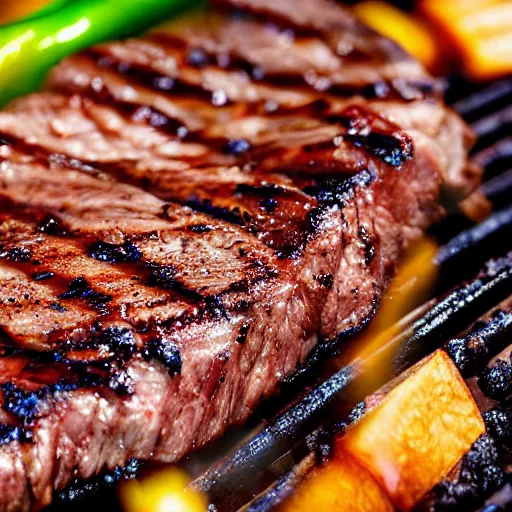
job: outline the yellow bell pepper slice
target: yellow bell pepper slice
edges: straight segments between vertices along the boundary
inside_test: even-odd
[[[426,67],[430,68],[435,64],[438,53],[437,45],[433,36],[425,25],[418,19],[385,2],[376,0],[368,0],[354,6],[354,10],[357,16],[366,24],[378,32],[397,42],[401,46],[412,55],[419,59]]]

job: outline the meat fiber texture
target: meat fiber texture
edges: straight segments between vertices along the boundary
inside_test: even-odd
[[[444,214],[439,202],[441,188],[455,198],[464,197],[479,183],[479,172],[468,165],[466,155],[473,138],[458,116],[444,106],[437,82],[397,46],[357,23],[345,10],[327,0],[235,0],[219,2],[214,11],[160,27],[141,39],[101,45],[71,57],[54,69],[44,91],[14,101],[0,116],[0,338],[3,347],[0,359],[0,510],[13,511],[39,510],[75,478],[84,479],[133,459],[173,462],[222,434],[228,425],[244,422],[257,404],[277,390],[281,381],[295,372],[316,346],[357,331],[371,319],[404,247]]]

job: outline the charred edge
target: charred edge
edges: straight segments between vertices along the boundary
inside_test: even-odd
[[[128,359],[137,351],[137,341],[134,333],[130,328],[113,325],[101,328],[95,327],[91,330],[89,338],[81,342],[69,341],[64,341],[61,345],[61,349],[59,353],[55,353],[54,356],[57,361],[65,361],[65,354],[69,352],[98,349],[101,348],[103,351],[115,353],[117,358],[124,360]]]
[[[239,331],[239,333],[236,339],[236,342],[242,345],[246,342],[249,330],[252,324],[252,320],[246,320],[242,325]]]
[[[145,265],[147,270],[150,272],[147,282],[148,286],[159,287],[163,289],[172,291],[190,300],[196,301],[200,301],[203,299],[202,295],[195,291],[188,288],[187,286],[180,282],[176,275],[178,272],[176,268],[172,265],[162,265],[148,261]]]
[[[268,184],[257,185],[243,184],[238,184],[235,190],[235,194],[244,195],[251,195],[259,197],[268,198],[272,198],[277,195],[284,194],[286,191],[286,189],[279,185],[270,183]]]
[[[124,327],[110,326],[102,330],[95,341],[98,346],[102,345],[106,347],[111,351],[118,353],[125,354],[129,356],[135,352],[137,347],[137,343],[132,330]]]
[[[215,319],[227,319],[228,317],[226,308],[224,304],[223,299],[221,295],[213,295],[205,298],[203,302],[205,307],[205,311],[208,317]]]
[[[195,211],[206,214],[215,219],[220,220],[240,226],[244,225],[246,223],[239,214],[234,211],[212,205],[211,200],[206,200],[200,201],[196,200],[192,200],[185,203],[185,205]]]
[[[308,213],[305,227],[308,237],[305,242],[313,235],[318,232],[325,214],[325,210],[332,207],[338,206],[342,211],[346,204],[354,198],[357,190],[368,187],[376,180],[376,173],[365,170],[357,174],[342,180],[329,178],[322,180],[318,180],[315,185],[304,188],[303,191],[318,200],[320,206],[311,210]],[[374,251],[373,242],[368,235],[366,238],[362,237],[365,244],[365,254],[367,263],[370,264],[374,256]],[[361,235],[367,234],[365,230]]]
[[[37,229],[39,232],[54,236],[69,236],[70,234],[68,230],[64,227],[58,219],[53,216],[48,215],[38,224]]]
[[[113,264],[122,263],[137,263],[142,257],[142,253],[133,242],[127,241],[123,244],[119,245],[102,242],[98,242],[89,247],[88,252],[89,256],[100,261]]]
[[[341,179],[327,178],[322,180],[318,180],[315,185],[304,188],[303,191],[309,195],[317,199],[321,205],[327,207],[338,206],[342,209],[345,207],[346,203],[353,199],[357,190],[361,188],[367,188],[375,181],[377,177],[376,173],[368,170],[364,170],[345,179]]]
[[[21,437],[22,431],[19,427],[3,423],[0,426],[0,446],[7,445],[15,441],[19,441]]]
[[[200,234],[205,233],[211,232],[215,229],[214,227],[206,224],[197,224],[195,225],[191,225],[186,228],[191,232]]]
[[[180,374],[182,365],[181,355],[178,347],[174,344],[161,338],[156,338],[149,341],[144,348],[143,355],[146,360],[155,359],[163,363],[166,367],[171,377]]]
[[[48,271],[40,271],[42,272],[37,272],[32,274],[32,278],[36,281],[41,281],[50,279],[54,277],[55,276],[54,272]]]
[[[63,313],[68,311],[68,309],[60,303],[58,302],[52,302],[49,304],[49,308],[60,313]]]
[[[268,214],[273,214],[279,205],[278,197],[286,193],[286,189],[278,185],[274,184],[251,185],[247,184],[238,184],[235,190],[235,195],[240,195],[260,197],[261,198],[258,202],[258,206]]]
[[[66,393],[81,388],[93,388],[104,384],[104,379],[98,375],[88,374],[84,374],[78,379],[69,380],[67,379],[61,379],[56,383],[45,386],[35,391],[26,391],[19,388],[11,382],[1,385],[0,388],[3,393],[3,409],[18,418],[22,423],[20,434],[20,439],[25,440],[30,440],[32,436],[30,429],[34,424],[34,420],[38,417],[40,406],[46,399],[57,399],[59,393]]]
[[[5,259],[14,263],[26,263],[31,262],[32,258],[32,253],[29,249],[22,247],[13,247],[9,249],[4,249],[2,245],[0,245],[0,259]]]
[[[61,294],[59,298],[64,300],[77,299],[81,299],[85,300],[93,307],[103,312],[106,312],[107,304],[113,300],[113,297],[91,289],[86,279],[82,277],[79,277],[72,280],[67,291]]]
[[[487,323],[472,330],[466,337],[450,340],[444,347],[447,352],[455,363],[462,375],[466,378],[474,374],[484,366],[489,359],[501,351],[508,345],[512,331],[512,313],[508,313],[498,310],[493,314],[493,318]]]
[[[364,149],[393,167],[399,167],[414,156],[414,148],[412,140],[399,126],[384,119],[374,112],[360,106],[352,106],[344,110],[340,115],[328,116],[328,121],[334,124],[341,124],[347,128],[347,132],[341,136],[357,147]]]
[[[325,274],[322,274],[314,276],[314,279],[322,286],[329,290],[332,289],[333,281],[333,275],[329,273]]]
[[[220,91],[209,91],[199,86],[186,83],[178,78],[164,75],[157,73],[149,66],[134,65],[117,59],[96,49],[89,49],[83,54],[95,61],[99,67],[107,68],[127,77],[145,86],[161,92],[168,93],[172,92],[175,95],[181,95],[192,96],[209,101],[215,106],[223,106],[230,103],[225,94],[215,94]]]
[[[362,331],[374,317],[377,311],[380,300],[380,296],[376,291],[372,299],[370,312],[356,325],[340,333],[334,338],[330,340],[326,339],[321,340],[308,357],[305,363],[297,367],[293,374],[283,380],[284,394],[289,388],[290,392],[301,390],[306,383],[315,376],[322,363],[337,354],[346,343]]]
[[[95,497],[101,492],[124,480],[132,480],[137,476],[142,466],[141,462],[133,458],[128,460],[125,466],[116,466],[114,469],[105,471],[101,474],[86,480],[75,478],[66,489],[60,492],[56,497],[58,501],[68,504],[75,503],[82,500]]]
[[[437,510],[472,510],[483,504],[486,498],[496,490],[503,485],[505,477],[504,473],[500,466],[500,455],[495,442],[489,435],[483,434],[473,445],[469,452],[463,457],[459,477],[454,481],[443,481],[434,490]]]
[[[121,396],[129,396],[133,395],[135,391],[133,378],[130,372],[125,368],[124,363],[120,363],[116,361],[111,366],[109,370],[108,387],[118,395]]]

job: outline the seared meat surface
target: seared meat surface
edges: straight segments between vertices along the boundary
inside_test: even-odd
[[[444,107],[437,83],[395,45],[356,23],[345,11],[327,0],[222,0],[215,11],[155,30],[142,39],[101,45],[66,60],[52,72],[45,91],[13,102],[0,116],[0,294],[1,386],[0,510],[38,510],[74,478],[86,478],[134,458],[172,462],[221,434],[227,425],[245,421],[254,407],[299,366],[317,344],[360,329],[373,315],[403,247],[443,214],[438,202],[441,186],[456,198],[466,195],[478,183],[478,172],[467,166],[466,152],[472,138],[459,118]]]

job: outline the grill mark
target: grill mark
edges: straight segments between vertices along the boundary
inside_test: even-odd
[[[357,174],[349,177],[343,181],[328,179],[318,181],[315,185],[304,188],[304,192],[316,198],[325,207],[331,207],[336,205],[343,209],[348,201],[353,199],[358,188],[367,188],[376,180],[377,176],[375,173],[369,170],[364,170]]]
[[[396,126],[386,122],[380,117],[368,111],[364,111],[364,116],[361,108],[352,107],[348,109],[339,116],[331,118],[330,122],[336,122],[346,126],[348,133],[344,137],[356,145],[368,151],[391,165],[398,166],[406,159],[412,157],[412,142]],[[253,233],[262,233],[245,212],[241,213],[235,210],[230,210],[214,205],[208,199],[184,201],[176,200],[195,210],[220,220],[244,227]],[[91,168],[95,169],[100,168],[121,181],[126,182],[141,188],[149,189],[152,193],[156,192],[150,181],[135,179],[129,176],[124,165],[118,162],[105,164],[82,162],[64,155],[59,155],[60,162],[64,159],[64,163],[88,172]],[[277,255],[281,258],[299,254],[305,243],[307,237],[300,236],[281,241],[268,232],[260,239],[267,245],[277,251]],[[392,135],[371,129],[376,122],[385,123],[388,131],[393,130]],[[263,199],[261,205],[270,214],[275,206],[272,199]],[[188,298],[193,297],[188,290],[179,287],[174,290]],[[331,146],[325,143],[316,146],[316,150],[326,150],[321,146]],[[362,126],[358,125],[363,117],[366,121]],[[313,147],[309,145],[309,152],[314,151]],[[306,223],[312,225],[308,216]],[[327,151],[334,151],[333,147]]]
[[[180,59],[180,67],[190,66],[201,69],[207,67],[227,71],[244,71],[252,80],[265,85],[292,88],[296,90],[312,90],[316,92],[346,98],[361,96],[366,99],[384,99],[404,101],[410,101],[414,99],[433,97],[439,97],[439,93],[433,84],[426,81],[403,80],[397,83],[384,80],[374,83],[359,83],[345,84],[332,82],[328,75],[315,74],[315,82],[310,79],[300,72],[279,73],[275,72],[267,73],[257,64],[250,62],[234,49],[228,54],[221,55],[207,51],[205,47],[197,48],[190,45],[185,38],[165,32],[155,32],[144,36],[145,40],[158,44],[178,55]],[[203,57],[199,66],[190,62],[188,55],[195,51],[200,51]],[[314,82],[323,84],[320,89]],[[218,64],[221,57],[225,62]],[[314,37],[314,34],[309,34],[305,37]],[[316,33],[317,36],[322,37],[322,33]],[[346,60],[343,56],[339,58]]]
[[[400,128],[369,109],[357,106],[347,107],[341,114],[335,115],[329,114],[328,102],[318,102],[306,110],[301,109],[309,117],[331,124],[340,124],[346,128],[348,132],[343,136],[346,140],[391,165],[397,167],[405,160],[413,156],[412,140]],[[238,157],[238,165],[242,166],[244,162],[264,159],[272,153],[286,153],[286,148],[261,147],[252,148],[247,141],[208,137],[204,132],[197,132],[191,133],[187,131],[181,138],[206,145],[212,151],[218,153],[228,153]],[[171,132],[175,137],[178,130],[184,127],[178,122],[172,121],[164,114],[148,106],[132,104],[130,108],[133,112],[140,112],[146,109],[144,121],[151,125],[152,114],[161,120],[161,126],[153,126],[168,133],[167,125],[172,126]],[[335,145],[327,142],[318,144],[308,145],[303,148],[306,153],[316,151],[322,153],[334,151]],[[199,168],[206,163],[208,165],[209,153],[207,157],[191,158],[180,157],[194,167]],[[125,103],[112,99],[111,103],[122,112],[126,112]],[[373,129],[377,124],[382,125],[380,130]],[[278,167],[268,171],[286,170]],[[245,142],[243,151],[237,150]],[[350,96],[355,95],[354,91],[349,91]],[[331,161],[330,166],[336,163]],[[228,222],[234,222],[233,218]],[[109,97],[113,96],[108,92]]]
[[[88,254],[90,257],[99,261],[106,262],[113,264],[118,263],[135,263],[141,260],[143,256],[141,252],[134,243],[129,240],[124,243],[119,245],[107,243],[101,241],[93,243],[88,250]]]
[[[264,8],[260,9],[256,6],[247,5],[242,8],[231,6],[229,0],[216,0],[216,8],[232,18],[245,18],[257,21],[262,24],[272,23],[278,31],[291,33],[296,38],[320,38],[327,44],[334,53],[347,61],[353,60],[358,62],[372,60],[378,55],[380,62],[388,58],[388,52],[384,51],[378,44],[374,45],[374,52],[365,52],[355,47],[348,55],[340,55],[337,47],[333,38],[338,31],[348,31],[352,33],[358,32],[367,39],[372,39],[377,43],[382,40],[382,36],[361,24],[354,25],[345,23],[338,24],[331,29],[315,27],[311,24],[307,25],[301,25],[273,10]],[[398,61],[410,59],[409,55],[397,45],[393,43],[393,59]],[[378,50],[379,54],[375,55]]]
[[[206,214],[213,218],[243,227],[253,234],[259,233],[261,241],[274,250],[279,259],[295,258],[300,255],[307,243],[320,227],[323,214],[321,210],[315,209],[308,212],[303,221],[297,230],[288,230],[281,234],[276,231],[260,230],[250,217],[235,210],[230,210],[213,205],[209,200],[193,200],[183,202],[183,204],[201,213]],[[237,192],[254,193],[257,189],[263,196],[261,205],[265,208],[273,208],[273,204],[268,193],[268,187],[251,187],[242,185]],[[198,300],[198,295],[174,279],[172,287],[165,288],[188,300]],[[122,181],[139,181],[130,179],[126,180],[126,172],[119,170],[119,164],[107,165],[101,168],[109,168],[114,175]],[[35,148],[40,154],[45,151],[44,148]],[[136,186],[142,187],[143,183],[135,182]],[[276,192],[279,191],[274,187],[270,187]],[[90,162],[84,165],[90,166]],[[347,122],[344,117],[343,122]],[[96,167],[101,167],[95,164]]]
[[[97,91],[92,83],[88,87],[80,89],[80,94],[98,104],[105,105],[113,109],[130,122],[143,123],[169,136],[174,140],[179,140],[185,142],[202,144],[210,150],[205,157],[198,157],[181,155],[180,160],[188,163],[190,167],[199,169],[209,165],[208,159],[214,154],[222,154],[236,156],[241,156],[244,152],[232,150],[233,144],[241,141],[220,137],[207,136],[205,132],[200,130],[191,131],[181,120],[170,117],[162,111],[149,105],[121,100],[111,93],[108,86],[104,84]],[[90,166],[94,168],[100,167],[104,168],[105,164],[91,161]],[[118,172],[123,167],[119,164],[112,163],[111,168]],[[89,115],[86,105],[82,100],[82,109],[85,114]],[[66,93],[69,91],[56,89],[60,92]],[[235,160],[229,164],[236,164]]]
[[[19,441],[22,435],[21,429],[17,426],[4,423],[0,423],[0,446],[8,445],[12,442]]]
[[[168,372],[171,377],[181,373],[182,362],[179,348],[174,344],[161,338],[154,338],[147,343],[142,354],[147,360],[154,359],[164,364],[167,368]]]
[[[170,290],[192,301],[199,302],[205,298],[199,293],[190,289],[177,278],[178,270],[174,265],[164,265],[152,262],[147,262],[146,267],[149,271],[149,275],[147,279],[147,284],[150,286],[155,286],[166,290]]]
[[[404,132],[397,126],[384,120],[381,116],[369,110],[358,107],[349,107],[340,115],[329,114],[329,104],[324,101],[320,101],[300,110],[309,117],[332,124],[340,124],[347,129],[346,140],[351,142],[358,147],[394,166],[399,166],[403,160],[412,156],[412,142]],[[205,145],[212,151],[216,153],[226,153],[226,147],[230,154],[238,157],[238,165],[242,166],[245,162],[262,160],[274,153],[287,153],[285,148],[260,147],[252,148],[247,143],[244,147],[244,151],[233,151],[232,148],[238,148],[243,140],[237,141],[231,141],[225,138],[215,138],[209,137],[203,132],[189,132],[178,122],[170,120],[162,113],[149,106],[133,104],[129,108],[134,112],[147,112],[141,120],[150,124],[153,115],[162,120],[156,128],[168,132],[167,126],[172,126],[171,133],[175,137],[178,129],[184,128],[182,138]],[[320,159],[327,152],[328,156],[335,149],[334,144],[328,143],[304,146],[304,152],[319,151]],[[204,157],[180,158],[188,162],[191,167],[200,168],[208,163],[211,153]],[[111,104],[122,113],[127,113],[124,103],[112,99]],[[371,130],[367,134],[363,132],[378,123],[386,127],[387,133],[382,130]],[[117,164],[109,170],[118,176],[122,171]],[[364,113],[366,124],[360,128],[361,117]],[[287,171],[279,166],[268,171]],[[112,57],[108,57],[113,61],[119,63],[117,67],[123,66],[121,62]],[[145,73],[152,73],[157,76],[154,72],[146,69]],[[329,167],[336,163],[330,159]],[[91,167],[98,167],[98,163],[92,163]],[[229,222],[237,222],[231,216]],[[109,93],[105,93],[109,97],[113,96]],[[89,51],[89,57],[93,58]],[[104,84],[102,88],[107,89]]]
[[[188,135],[190,139],[189,131],[179,119],[171,117],[159,110],[151,106],[122,100],[112,94],[108,86],[102,82],[99,86],[92,80],[88,87],[82,88],[79,91],[82,96],[89,98],[96,103],[115,107],[117,112],[127,118],[135,122],[143,122],[173,137],[183,139]],[[65,94],[67,91],[62,88],[56,87],[56,90]],[[85,57],[92,57],[86,54]]]
[[[10,267],[14,267],[24,272],[26,276],[37,281],[43,280],[45,285],[51,288],[56,297],[61,301],[56,303],[56,307],[64,307],[65,301],[73,299],[83,300],[99,313],[104,315],[115,316],[123,306],[121,305],[112,308],[108,306],[113,297],[95,289],[89,285],[86,278],[82,276],[70,279],[55,271],[47,270],[35,272],[39,265],[35,266],[33,260],[21,261],[14,262],[10,257],[8,263]],[[175,277],[172,286],[162,278],[160,280],[153,278],[157,268],[165,268],[162,266],[147,260],[141,261],[125,261],[110,261],[111,264],[115,264],[118,271],[122,272],[127,279],[135,277],[143,282],[147,281],[151,286],[155,286],[170,292],[166,305],[180,300],[187,303],[200,301],[204,298],[198,293],[189,289]],[[88,254],[85,247],[87,243],[80,243],[84,256]],[[108,245],[103,242],[94,242],[93,247]],[[53,268],[52,264],[45,263],[45,267]],[[0,251],[0,262],[4,253]],[[11,250],[6,252],[6,258],[10,254]]]
[[[137,276],[143,281],[149,282],[152,286],[156,286],[172,292],[170,300],[200,301],[206,298],[193,290],[189,289],[176,278],[177,270],[171,265],[162,265],[150,260],[144,259],[142,253],[131,240],[119,245],[106,243],[93,237],[81,234],[72,233],[62,226],[59,219],[43,211],[35,212],[25,211],[21,217],[26,224],[31,225],[35,222],[37,226],[36,230],[44,233],[48,236],[65,236],[73,239],[84,254],[100,261],[115,264],[117,269],[122,270],[127,278]],[[71,281],[53,272],[53,277],[49,281],[53,285],[56,296],[63,294]],[[228,293],[245,289],[254,284],[246,279],[232,283],[223,293]],[[209,226],[199,225],[199,230],[196,226],[192,226],[186,231],[205,233],[215,228]],[[23,211],[23,207],[14,208],[11,204],[3,206],[10,217],[16,212]],[[263,272],[264,278],[277,277],[269,269],[267,273]],[[26,267],[21,267],[29,277],[33,277],[33,271],[29,271]],[[37,217],[38,213],[44,219],[38,222]],[[248,258],[247,254],[240,254],[240,258]],[[47,229],[49,224],[51,228]]]
[[[226,308],[223,297],[234,292],[249,292],[251,287],[265,280],[277,278],[278,274],[277,270],[266,267],[263,263],[255,261],[253,265],[259,269],[258,275],[252,279],[246,278],[233,283],[218,295],[204,296],[188,288],[176,278],[177,270],[171,265],[164,266],[150,261],[139,260],[135,263],[115,263],[117,268],[122,267],[130,269],[135,268],[135,274],[127,271],[127,275],[137,275],[150,286],[157,286],[172,293],[168,302],[179,299],[197,304],[194,310],[165,320],[162,325],[174,330],[204,319],[227,320],[230,312],[244,312],[251,306],[244,298]],[[71,280],[51,271],[52,277],[45,284],[53,289],[55,296],[60,298],[60,302],[55,301],[50,307],[63,312],[67,311],[65,304],[68,299],[82,300],[103,316],[103,322],[120,320],[131,323],[129,319],[119,317],[122,305],[112,308],[107,308],[111,298],[91,288],[82,276]],[[89,324],[90,336],[81,342],[71,341],[65,342],[69,335],[64,332],[56,331],[49,338],[62,341],[64,345],[60,358],[63,353],[111,347],[98,333],[98,327]],[[33,277],[32,261],[17,262],[17,267],[29,277]],[[78,240],[85,254],[90,245],[87,238]],[[146,338],[155,331],[153,325],[145,324],[144,330]],[[116,247],[109,243],[109,250]],[[73,234],[68,232],[66,236],[73,237]],[[131,324],[133,328],[137,330],[137,325]],[[115,354],[119,356],[119,346]]]
[[[63,300],[75,299],[79,299],[83,300],[92,307],[102,314],[106,314],[109,313],[109,308],[108,304],[113,301],[113,297],[93,289],[84,277],[77,277],[70,282],[66,291],[60,294],[59,298]]]
[[[177,77],[172,77],[157,73],[149,66],[136,65],[126,62],[118,60],[107,52],[99,48],[91,48],[83,52],[82,55],[89,57],[101,68],[108,69],[127,77],[151,89],[166,93],[171,93],[178,96],[192,96],[215,104],[214,92],[207,90],[200,86],[188,83]],[[222,104],[216,106],[225,106],[231,103],[227,98]]]
[[[108,306],[113,298],[102,292],[89,287],[84,277],[78,276],[73,279],[69,279],[60,273],[49,269],[53,268],[53,263],[43,262],[43,271],[39,262],[35,265],[34,260],[25,258],[25,261],[19,261],[13,262],[10,254],[17,249],[15,245],[4,253],[0,250],[0,261],[8,258],[9,267],[15,267],[22,272],[29,278],[39,281],[43,280],[45,286],[50,288],[57,299],[52,307],[56,310],[66,312],[65,301],[73,299],[83,300],[100,314],[106,316],[115,318],[119,315],[122,308],[122,303],[115,308]],[[143,282],[148,280],[154,270],[155,265],[149,261],[142,261],[142,254],[131,241],[119,246],[106,243],[85,235],[78,236],[66,230],[65,237],[73,240],[78,250],[84,255],[103,262],[109,257],[109,263],[116,264],[116,269],[128,279],[135,276]],[[201,300],[201,295],[189,290],[176,279],[175,286],[171,287],[162,287],[157,283],[153,284],[169,292],[166,304],[179,301],[188,303]],[[50,236],[56,236],[53,230]],[[37,230],[40,230],[41,223],[39,223]],[[51,244],[51,237],[47,242]]]
[[[212,205],[211,201],[207,199],[203,200],[191,200],[184,202],[184,205],[196,211],[207,215],[217,220],[221,220],[239,226],[244,226],[244,221],[240,214],[230,210]]]

